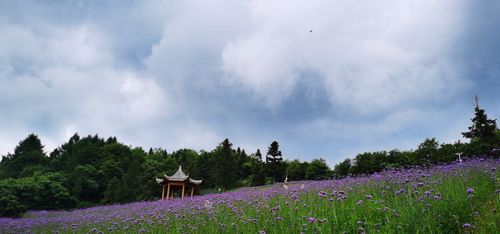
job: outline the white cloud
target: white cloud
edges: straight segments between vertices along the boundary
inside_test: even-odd
[[[329,92],[332,104],[351,107],[360,112],[370,112],[400,105],[409,102],[429,99],[459,90],[464,84],[458,70],[447,56],[450,46],[458,32],[464,10],[464,3],[453,1],[420,1],[404,2],[383,0],[359,3],[326,0],[310,2],[296,1],[272,1],[256,0],[250,2],[249,6],[253,20],[242,33],[226,44],[222,54],[224,70],[232,75],[232,80],[251,88],[271,106],[277,105],[293,91],[299,79],[309,79],[298,75],[303,70],[312,70],[322,76],[324,85]],[[446,18],[442,13],[447,12]]]
[[[152,46],[151,55],[144,60],[149,72],[158,78],[170,92],[175,93],[181,100],[183,96],[190,96],[185,92],[187,88],[197,88],[203,91],[209,91],[223,81],[219,79],[222,75],[222,64],[220,55],[226,43],[236,36],[250,20],[248,13],[247,5],[242,1],[218,0],[209,2],[205,1],[192,0],[180,2],[172,6],[175,10],[165,23],[160,41]]]
[[[69,65],[70,66],[83,67],[98,66],[112,64],[112,56],[109,51],[110,46],[104,34],[99,31],[98,30],[87,25],[81,25],[75,28],[63,29],[55,29],[46,46],[45,51],[51,53],[49,54],[43,53],[41,59],[52,59],[51,64]]]
[[[0,54],[0,103],[2,107],[0,113],[0,127],[5,135],[0,136],[2,148],[0,154],[6,153],[14,145],[28,134],[32,132],[38,133],[49,151],[66,140],[68,136],[76,132],[83,134],[98,134],[102,136],[124,136],[133,127],[137,133],[143,127],[169,115],[169,106],[167,94],[156,82],[144,72],[115,66],[115,58],[112,52],[110,39],[105,33],[89,24],[81,24],[70,26],[51,25],[41,28],[37,28],[0,21],[7,36],[0,40],[2,47]],[[15,144],[7,138],[15,139]]]
[[[87,68],[99,66],[107,66],[113,64],[110,48],[106,35],[97,28],[90,25],[84,24],[69,26],[58,26],[46,25],[35,27],[32,25],[21,25],[0,19],[0,26],[2,26],[2,35],[6,35],[0,38],[0,44],[4,45],[0,54],[0,61],[4,66],[7,64],[20,66],[16,69],[29,70],[34,70],[43,68],[49,66],[69,66],[83,68]]]

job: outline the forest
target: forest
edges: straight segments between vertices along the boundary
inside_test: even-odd
[[[306,161],[285,159],[277,141],[271,142],[264,155],[260,150],[250,153],[239,147],[235,147],[227,138],[211,151],[185,149],[169,152],[161,148],[153,148],[146,150],[140,147],[132,147],[118,141],[116,137],[103,138],[96,135],[81,137],[76,133],[66,142],[49,153],[45,151],[42,143],[36,134],[30,134],[16,146],[14,152],[3,156],[0,165],[0,216],[19,217],[28,210],[47,210],[68,209],[137,201],[158,200],[161,196],[161,190],[154,178],[173,174],[180,165],[193,179],[204,179],[199,193],[209,193],[229,190],[246,186],[259,186],[283,181],[286,175],[289,181],[334,179],[378,172],[386,169],[419,166],[428,166],[457,160],[457,155],[464,157],[473,156],[500,157],[500,132],[494,119],[489,119],[484,110],[476,104],[474,117],[468,131],[461,133],[469,142],[440,143],[434,138],[425,139],[416,149],[403,151],[396,150],[360,153],[353,158],[344,160],[331,169],[323,158]]]

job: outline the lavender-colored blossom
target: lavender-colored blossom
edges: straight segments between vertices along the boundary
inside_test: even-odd
[[[471,224],[467,223],[466,223],[461,226],[464,228],[474,228],[475,226]]]
[[[474,193],[474,189],[469,187],[467,189],[467,193],[470,194]]]
[[[401,194],[406,193],[406,190],[401,188],[401,189],[395,192],[396,196],[397,195]]]

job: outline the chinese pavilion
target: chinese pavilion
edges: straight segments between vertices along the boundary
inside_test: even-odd
[[[157,183],[162,186],[162,200],[168,200],[170,196],[172,199],[174,194],[173,187],[182,188],[181,198],[184,198],[186,187],[190,189],[191,197],[193,196],[194,191],[196,187],[202,183],[202,180],[195,180],[188,177],[190,176],[185,174],[179,165],[179,169],[171,176],[164,175],[164,178],[156,178]],[[165,198],[165,186],[167,189],[167,195]]]

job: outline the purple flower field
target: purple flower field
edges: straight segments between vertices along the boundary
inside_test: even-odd
[[[68,211],[29,211],[22,219],[0,218],[0,233],[133,233],[142,232],[167,233],[344,233],[500,233],[500,219],[498,213],[500,197],[499,178],[496,173],[500,165],[500,159],[490,159],[474,158],[463,162],[425,168],[415,168],[400,170],[390,170],[368,176],[335,180],[294,182],[286,189],[279,185],[267,187],[245,188],[231,192],[198,196],[188,199],[175,199],[167,201],[138,202],[128,204],[97,207]]]

